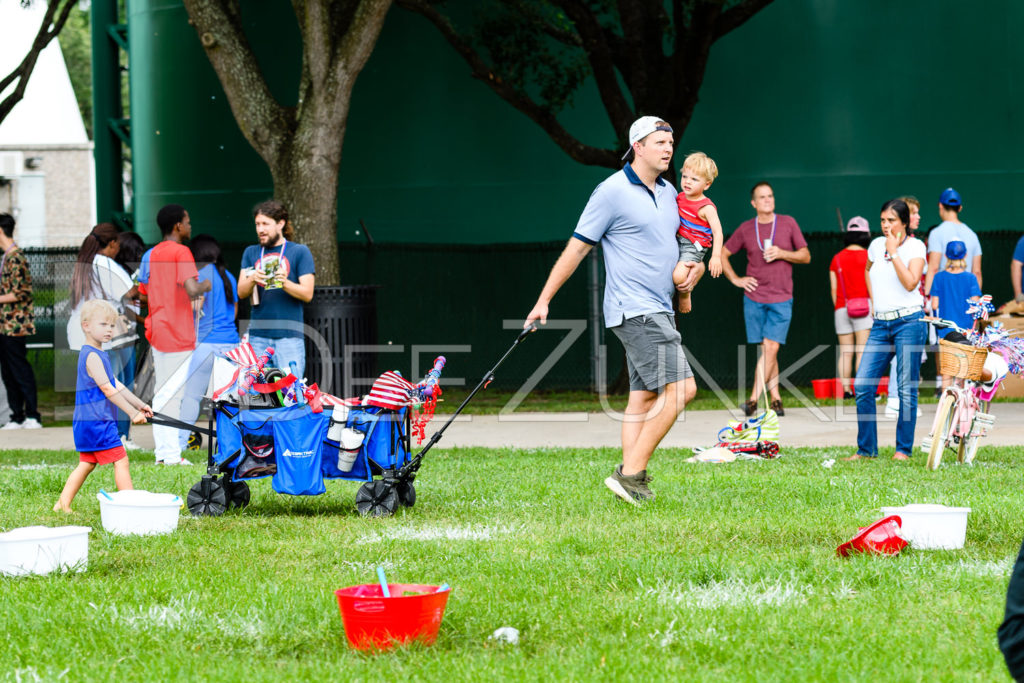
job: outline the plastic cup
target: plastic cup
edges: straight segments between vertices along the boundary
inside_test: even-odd
[[[342,472],[349,472],[353,469],[358,453],[358,449],[352,450],[343,450],[339,450],[337,465],[338,470]]]

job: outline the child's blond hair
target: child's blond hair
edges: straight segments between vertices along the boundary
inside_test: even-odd
[[[710,183],[714,181],[718,175],[718,171],[716,163],[704,153],[698,151],[688,155],[684,161],[683,166],[684,169],[691,169]]]
[[[951,259],[947,259],[946,266],[946,270],[957,269],[966,270],[966,259],[959,259],[955,260]]]
[[[83,303],[80,312],[80,319],[82,324],[95,319],[112,320],[117,319],[118,313],[114,306],[108,301],[101,299],[93,299]]]

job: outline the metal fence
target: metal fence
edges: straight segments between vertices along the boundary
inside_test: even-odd
[[[473,384],[509,345],[565,243],[517,245],[339,245],[343,285],[380,284],[377,296],[377,372],[390,368],[412,374],[427,367],[434,355],[446,354],[450,361],[445,373],[456,384]],[[623,355],[616,338],[593,325],[591,281],[601,282],[602,268],[593,275],[583,266],[563,287],[551,306],[552,322],[503,365],[496,387],[513,391],[528,385],[534,390],[589,389],[595,385],[595,357],[604,359],[600,372],[613,381],[620,373]],[[754,363],[754,349],[745,343],[741,292],[723,279],[704,278],[695,294],[693,314],[678,317],[678,325],[701,386],[717,385],[729,389],[751,384]],[[835,338],[827,272],[831,258],[842,246],[839,234],[807,234],[812,257],[811,265],[794,267],[795,307],[788,342],[779,355],[789,382],[808,387],[812,379],[835,377]],[[65,348],[69,290],[77,249],[25,249],[33,272],[38,333],[30,340],[39,384],[53,387],[55,372],[52,347]],[[1010,298],[1009,260],[1020,231],[980,232],[984,254],[984,288],[999,303]],[[237,272],[244,244],[222,246],[229,269]],[[739,273],[745,268],[741,255],[732,263]],[[242,302],[239,319],[248,319],[248,307]],[[924,373],[933,377],[934,365],[929,362]],[[602,344],[607,346],[600,355],[594,352]]]
[[[55,383],[54,345],[56,341],[66,340],[65,326],[69,314],[70,300],[70,286],[78,251],[76,247],[62,248],[24,248],[23,252],[27,258],[33,282],[33,299],[36,329],[36,334],[28,339],[29,359],[35,372],[37,381],[42,388],[53,388]],[[59,320],[63,320],[59,330],[55,332]]]

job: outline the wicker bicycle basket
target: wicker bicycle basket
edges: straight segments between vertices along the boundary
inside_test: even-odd
[[[987,349],[940,339],[939,344],[939,372],[944,375],[965,379],[977,381],[981,380],[984,363],[988,353]]]

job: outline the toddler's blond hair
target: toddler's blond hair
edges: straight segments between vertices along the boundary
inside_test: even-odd
[[[716,163],[704,153],[698,151],[688,155],[684,161],[683,168],[687,168],[694,171],[702,177],[709,183],[714,181],[718,175],[718,171]]]
[[[92,299],[82,304],[80,315],[81,324],[97,319],[112,320],[117,319],[118,313],[114,306],[108,301],[101,299]]]
[[[957,269],[966,270],[966,260],[964,259],[953,260],[948,258],[945,266],[946,270]]]

